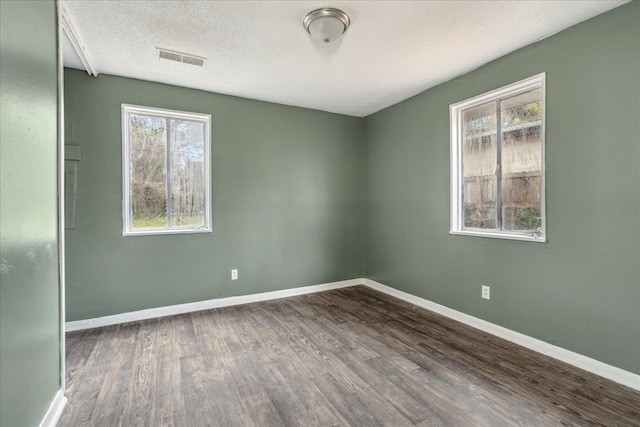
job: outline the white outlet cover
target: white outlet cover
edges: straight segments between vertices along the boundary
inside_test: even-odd
[[[482,285],[482,298],[486,299],[490,299],[490,287],[485,285]]]

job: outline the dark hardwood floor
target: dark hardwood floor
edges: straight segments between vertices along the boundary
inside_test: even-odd
[[[206,311],[67,334],[67,405],[58,426],[376,426],[447,426],[573,425],[640,426],[640,392],[575,368],[428,311],[360,286],[310,295]]]

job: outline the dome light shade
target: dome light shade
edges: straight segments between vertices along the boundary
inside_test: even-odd
[[[349,27],[350,23],[349,17],[343,12],[337,9],[329,8],[322,8],[310,12],[304,19],[303,23],[304,27],[311,37],[324,43],[330,43],[341,37]]]

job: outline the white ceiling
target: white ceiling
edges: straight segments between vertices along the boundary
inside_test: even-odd
[[[406,99],[426,89],[465,73],[490,61],[620,5],[627,1],[257,1],[218,1],[66,0],[64,6],[85,46],[93,66],[98,72],[200,89],[220,93],[356,116],[365,116]],[[330,46],[310,39],[301,22],[309,11],[325,6],[339,8],[349,15],[352,25],[343,37]],[[156,46],[208,58],[203,68],[158,59]],[[64,66],[84,69],[73,49],[64,46]]]

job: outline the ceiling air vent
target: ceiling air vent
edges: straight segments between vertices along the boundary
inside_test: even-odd
[[[164,49],[157,48],[158,54],[160,59],[164,59],[188,64],[198,66],[203,66],[206,58],[196,56],[192,55]]]

